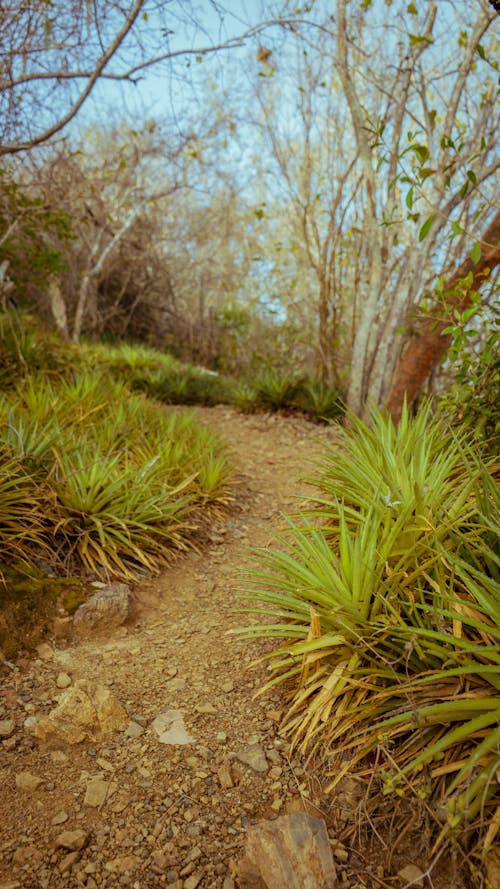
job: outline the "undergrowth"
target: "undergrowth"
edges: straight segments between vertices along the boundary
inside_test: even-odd
[[[481,459],[469,434],[451,429],[442,417],[431,417],[428,404],[412,419],[406,410],[398,427],[377,411],[370,428],[354,418],[341,446],[328,451],[313,480],[317,490],[313,510],[291,523],[278,550],[259,551],[245,591],[251,613],[264,614],[266,620],[241,631],[244,638],[261,637],[282,641],[265,656],[273,670],[269,685],[282,684],[290,692],[284,726],[294,746],[310,757],[326,759],[332,791],[345,774],[355,774],[381,788],[381,793],[424,800],[434,820],[436,848],[445,841],[458,838],[468,850],[489,853],[499,828],[500,712],[500,498],[497,463]]]

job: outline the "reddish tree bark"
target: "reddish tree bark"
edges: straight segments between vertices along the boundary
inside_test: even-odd
[[[443,357],[451,344],[452,338],[449,334],[443,335],[443,331],[453,322],[453,312],[456,308],[462,313],[471,303],[471,294],[490,276],[491,272],[500,262],[500,211],[482,236],[482,255],[475,265],[470,257],[466,258],[444,285],[444,296],[448,297],[444,314],[442,306],[436,307],[435,315],[443,314],[441,320],[437,323],[431,318],[422,322],[417,332],[413,335],[401,356],[394,375],[390,393],[386,405],[394,421],[399,421],[405,396],[408,404],[412,404],[431,372]],[[459,286],[461,281],[472,272],[472,280],[465,290]]]

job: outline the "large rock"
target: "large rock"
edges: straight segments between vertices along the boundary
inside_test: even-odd
[[[85,680],[78,680],[73,687],[63,693],[56,708],[46,717],[40,719],[35,726],[35,736],[40,740],[46,742],[76,744],[93,737],[107,735],[128,723],[128,715],[118,700],[108,689]]]
[[[335,868],[325,823],[304,813],[295,813],[280,817],[275,820],[258,824],[249,828],[245,856],[239,863],[238,874],[240,889],[336,889],[338,885]]]
[[[125,584],[115,583],[104,587],[78,608],[73,617],[73,624],[76,635],[81,638],[88,638],[100,635],[107,634],[123,624],[128,617],[130,593],[129,587]]]

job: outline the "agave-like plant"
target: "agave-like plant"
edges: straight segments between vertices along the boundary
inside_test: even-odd
[[[431,418],[426,406],[414,419],[405,410],[399,428],[377,411],[371,428],[354,420],[340,449],[330,451],[315,480],[318,489],[314,522],[310,513],[284,536],[280,551],[260,553],[245,594],[258,603],[250,610],[266,613],[266,622],[243,629],[243,635],[280,638],[285,641],[267,656],[274,666],[272,682],[294,682],[285,723],[295,745],[310,753],[325,752],[332,763],[332,787],[350,768],[372,773],[376,761],[386,789],[401,792],[410,787],[448,813],[440,838],[482,821],[490,844],[499,822],[495,799],[498,793],[500,693],[499,574],[498,531],[500,512],[498,488],[490,467],[479,458],[465,436],[449,432],[444,418]]]
[[[44,511],[40,502],[39,487],[36,481],[23,464],[22,460],[13,455],[5,445],[0,445],[0,559],[10,558],[25,559],[44,546],[44,534],[45,528]]]
[[[178,411],[170,412],[140,394],[134,394],[122,383],[91,372],[54,382],[32,377],[0,405],[3,445],[15,481],[3,480],[5,513],[16,514],[21,534],[9,533],[9,549],[22,556],[23,540],[27,547],[26,523],[35,529],[40,521],[54,552],[67,561],[71,556],[92,574],[131,578],[140,570],[156,571],[174,552],[186,548],[200,519],[201,509],[216,509],[227,501],[228,461],[223,447],[214,435],[199,424],[192,414]],[[31,483],[30,498],[25,495]],[[6,523],[4,537],[11,526]]]

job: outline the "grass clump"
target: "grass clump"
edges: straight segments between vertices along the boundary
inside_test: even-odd
[[[142,395],[133,395],[125,385],[95,373],[56,383],[32,377],[0,404],[0,420],[2,431],[0,489],[0,551],[4,557],[27,558],[39,549],[49,549],[61,570],[81,570],[93,576],[133,579],[141,569],[154,572],[173,555],[193,543],[196,532],[213,510],[220,510],[228,500],[229,465],[223,446],[214,435],[199,425],[194,414],[169,413]]]
[[[242,634],[284,640],[268,655],[274,674],[270,684],[286,682],[290,694],[285,726],[294,744],[311,755],[324,755],[331,767],[332,789],[345,773],[354,771],[366,778],[376,775],[382,792],[423,797],[438,823],[437,840],[459,836],[473,845],[481,837],[485,850],[492,846],[498,826],[498,777],[500,766],[500,547],[499,543],[500,499],[495,466],[480,459],[465,433],[451,432],[443,419],[431,417],[427,406],[413,419],[405,412],[398,427],[376,411],[371,429],[354,419],[340,450],[329,451],[314,480],[317,487],[315,510],[290,527],[280,551],[260,552],[245,595],[253,601],[250,610],[268,615],[272,604],[271,622],[249,627]]]

